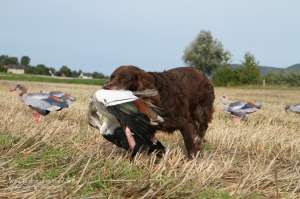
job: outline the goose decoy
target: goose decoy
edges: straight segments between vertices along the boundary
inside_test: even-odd
[[[285,107],[285,111],[287,112],[290,111],[295,113],[300,114],[300,104],[296,104],[294,105],[288,105]]]
[[[43,116],[47,116],[50,112],[55,111],[59,111],[65,108],[68,108],[75,99],[68,94],[59,91],[44,93],[46,92],[34,93],[27,93],[27,88],[23,85],[18,84],[10,90],[11,92],[15,91],[19,92],[19,96],[21,101],[32,109],[34,110],[34,111],[33,115],[36,122],[39,122],[41,114]]]
[[[232,101],[227,98],[229,97],[223,96],[221,97],[221,101],[224,107],[224,111],[231,114],[231,116],[232,116],[238,120],[242,120],[246,118],[247,115],[253,113],[257,111],[262,107],[261,103],[257,102],[250,102]]]
[[[164,119],[160,116],[161,110],[157,107],[146,101],[136,96],[142,96],[149,95],[149,91],[132,93],[131,91],[117,90],[104,90],[104,89],[96,92],[90,99],[88,116],[89,124],[93,127],[98,129],[103,137],[114,144],[126,150],[131,150],[131,157],[134,157],[138,151],[148,150],[148,153],[156,151],[158,156],[162,156],[165,151],[164,146],[157,140],[156,140],[154,135],[157,127],[160,123],[164,122]]]

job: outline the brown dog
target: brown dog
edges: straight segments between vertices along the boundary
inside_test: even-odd
[[[179,129],[183,137],[188,154],[190,158],[195,155],[200,150],[202,141],[208,127],[208,123],[212,120],[214,98],[215,100],[214,90],[213,86],[203,73],[191,67],[181,67],[162,72],[147,72],[135,66],[121,66],[112,73],[110,80],[103,88],[106,89],[121,89],[135,91],[141,91],[147,89],[156,89],[158,92],[158,96],[147,99],[151,101],[154,105],[161,107],[164,113],[163,117],[165,121],[159,128],[161,131],[172,132]]]

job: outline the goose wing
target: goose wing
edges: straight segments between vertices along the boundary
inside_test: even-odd
[[[155,126],[151,125],[149,118],[144,114],[139,112],[136,108],[133,103],[129,102],[128,103],[116,105],[117,106],[111,106],[107,107],[107,110],[117,118],[120,122],[122,126],[128,126],[131,131],[140,139],[145,143],[149,145],[153,144],[152,143],[151,139],[154,134],[155,130],[156,132]]]
[[[234,101],[236,102],[233,102],[228,105],[229,109],[234,110],[242,109],[246,104],[246,103],[238,101]]]
[[[65,93],[60,91],[52,91],[47,94],[54,96],[61,98],[65,96]]]
[[[48,93],[50,96],[54,96],[59,98],[65,101],[66,101],[66,102],[69,106],[77,99],[74,97],[70,96],[70,95],[60,91],[52,91]]]
[[[40,110],[50,111],[56,111],[60,110],[66,106],[66,103],[59,102],[51,98],[49,98],[49,95],[42,94],[38,93],[34,94],[32,94],[21,97],[24,103],[32,108]]]
[[[125,126],[129,128],[132,133],[136,144],[132,152],[132,158],[138,151],[148,149],[148,153],[155,151],[157,152],[160,157],[165,151],[164,147],[159,140],[154,139],[154,134],[156,130],[155,126],[151,125],[149,118],[145,114],[138,112],[132,102],[128,102],[128,103],[112,106],[107,107],[107,110],[115,116],[120,122],[123,127]],[[120,144],[124,143],[122,148],[129,149],[128,143],[123,128],[117,128],[114,136],[119,136],[116,138]],[[118,132],[119,129],[119,134]]]

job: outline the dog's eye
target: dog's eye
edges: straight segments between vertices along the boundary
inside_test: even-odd
[[[115,75],[111,75],[111,79],[110,77],[111,80],[115,78]]]
[[[122,78],[127,81],[132,81],[134,78],[130,75],[124,75]]]

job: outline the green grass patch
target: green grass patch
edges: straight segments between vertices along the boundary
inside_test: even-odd
[[[25,169],[34,168],[38,163],[38,161],[36,157],[32,155],[26,156],[27,157],[22,157],[19,155],[18,155],[15,160],[16,167],[20,169]]]
[[[36,75],[22,74],[14,74],[0,73],[0,80],[19,81],[28,81],[39,82],[56,83],[60,83],[77,84],[96,85],[102,85],[108,80],[106,79],[89,79],[69,78],[59,78]]]
[[[201,199],[233,199],[233,197],[227,192],[218,190],[208,189],[206,190],[205,190],[199,193],[198,197],[196,198]]]
[[[88,184],[89,185],[85,185],[81,190],[80,194],[83,196],[87,196],[92,193],[94,192],[94,190],[92,186]]]
[[[54,164],[63,159],[67,156],[66,153],[63,148],[58,148],[46,147],[48,148],[44,149],[41,155],[41,159],[45,162],[48,162]]]
[[[50,146],[46,147],[40,151],[35,152],[25,156],[19,155],[16,156],[14,161],[13,162],[13,163],[17,168],[22,169],[29,169],[33,168],[38,167],[43,170],[41,173],[41,178],[49,178],[49,179],[57,177],[59,173],[63,171],[63,165],[67,164],[71,159],[70,155],[68,155],[62,148],[48,147]]]
[[[8,134],[0,133],[0,151],[10,150],[9,149],[20,139],[12,136],[13,135]]]
[[[60,175],[63,170],[62,167],[58,166],[55,166],[57,167],[53,167],[45,170],[41,173],[41,178],[44,179],[54,179]]]
[[[120,169],[118,173],[119,177],[124,178],[128,180],[135,180],[141,178],[143,175],[144,174],[142,169],[138,169],[140,168],[134,166],[129,163],[127,163],[123,164],[120,168]]]
[[[48,147],[47,148],[43,150],[40,157],[41,161],[41,165],[44,169],[40,177],[44,179],[54,179],[60,175],[63,171],[63,167],[64,163],[67,163],[69,158],[67,153],[66,153],[64,149],[60,148],[56,148]]]
[[[213,147],[211,144],[206,142],[207,143],[203,143],[203,150],[210,152],[212,151]]]

